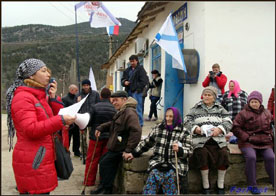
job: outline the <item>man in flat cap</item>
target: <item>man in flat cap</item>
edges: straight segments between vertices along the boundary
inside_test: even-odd
[[[122,160],[123,157],[125,160],[138,144],[140,142],[142,130],[141,128],[136,110],[137,101],[133,97],[128,97],[128,93],[124,91],[117,91],[111,95],[112,103],[117,111],[112,120],[97,127],[96,129],[95,136],[98,137],[100,136],[101,132],[109,131],[110,135],[107,145],[108,152],[101,157],[100,164],[100,184],[97,190],[91,192],[91,194],[112,194],[113,184],[117,171],[119,164]]]

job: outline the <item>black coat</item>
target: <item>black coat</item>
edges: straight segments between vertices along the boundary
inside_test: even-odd
[[[90,113],[91,119],[89,123],[89,126],[91,126],[91,130],[89,134],[89,138],[93,140],[96,140],[95,133],[96,127],[106,122],[111,121],[113,117],[117,111],[114,107],[109,101],[108,99],[104,99],[102,100],[93,106],[93,111]],[[102,132],[100,136],[99,140],[109,138],[109,132]]]
[[[92,108],[94,104],[98,103],[100,101],[100,97],[98,92],[93,90],[90,87],[90,93],[86,100],[83,104],[79,111],[79,113],[81,113],[92,112],[93,108]],[[80,95],[82,99],[87,95],[82,89],[82,93],[81,91]]]
[[[146,85],[149,83],[149,79],[145,70],[142,66],[138,64],[134,71],[131,78],[129,76],[129,72],[130,72],[132,68],[131,66],[126,69],[123,73],[123,76],[121,80],[121,85],[125,87],[125,91],[128,92],[129,92],[130,89],[132,93],[133,92],[141,93]],[[124,83],[125,81],[129,81],[130,83],[130,85],[129,86],[125,86]]]
[[[63,97],[62,100],[64,104],[64,107],[67,107],[73,105],[75,103],[77,103],[77,96],[73,94],[69,93],[68,92],[67,96]]]

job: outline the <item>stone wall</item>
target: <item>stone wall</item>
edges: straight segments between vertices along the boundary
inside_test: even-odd
[[[119,170],[116,177],[114,185],[114,193],[128,194],[131,193],[141,193],[148,176],[147,172],[148,164],[149,159],[152,154],[152,150],[148,152],[143,154],[141,157],[133,159],[131,162],[124,162],[120,165]],[[237,150],[237,146],[229,144],[228,147],[230,151],[229,155],[229,159],[230,165],[226,172],[225,181],[225,187],[228,191],[230,187],[236,185],[242,185],[246,186],[246,177],[244,171],[245,165],[245,161],[239,150]],[[200,171],[196,169],[190,169],[188,178],[189,180],[189,193],[201,193],[201,178]],[[262,159],[258,157],[257,162],[257,181],[262,180],[267,180],[268,177],[265,171],[264,167],[264,163]],[[209,176],[210,183],[212,188],[214,189],[217,178],[217,170],[211,170]],[[192,163],[189,164],[192,165]]]

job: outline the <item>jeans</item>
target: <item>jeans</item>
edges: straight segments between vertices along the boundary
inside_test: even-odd
[[[142,127],[143,125],[143,112],[142,114],[143,110],[142,112],[143,104],[143,95],[142,91],[141,93],[131,92],[133,93],[129,92],[129,94],[128,92],[129,96],[133,97],[137,102],[136,110],[138,114],[140,126]]]
[[[150,112],[148,118],[149,116],[149,120],[150,118],[151,120],[153,113],[156,119],[158,118],[157,113],[157,103],[160,98],[160,97],[151,96],[150,98],[151,102],[150,108]]]

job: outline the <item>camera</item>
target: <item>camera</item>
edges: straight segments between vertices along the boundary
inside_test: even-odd
[[[215,72],[211,71],[209,71],[210,77],[214,78],[216,74]]]

